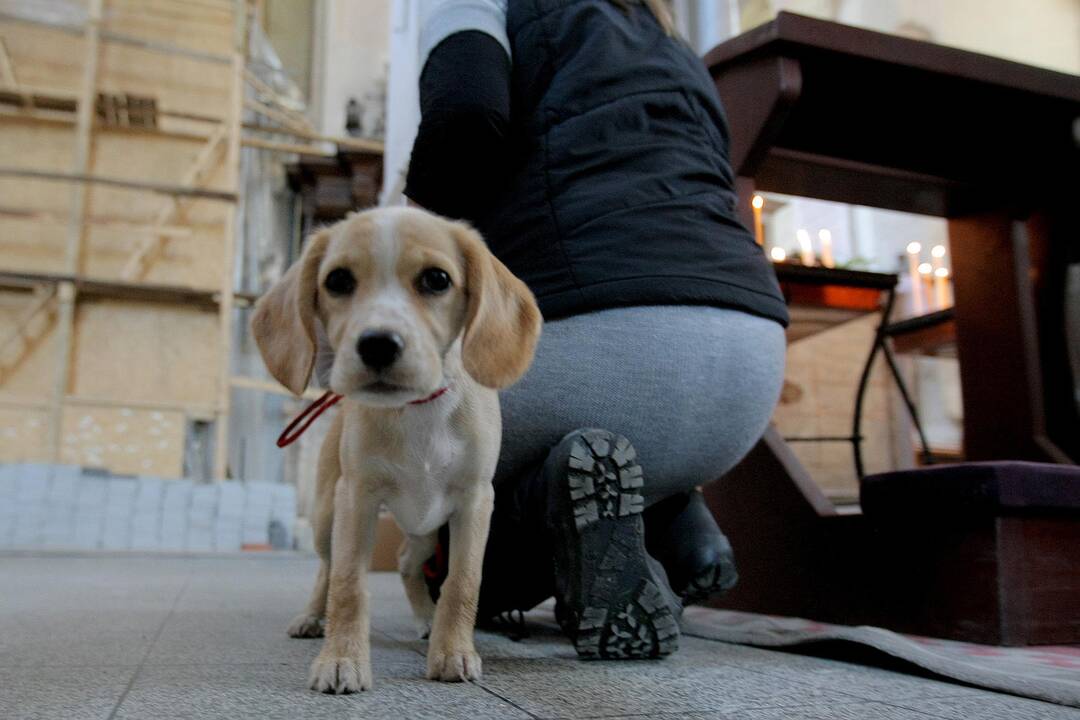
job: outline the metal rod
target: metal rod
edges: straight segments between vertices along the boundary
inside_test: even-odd
[[[887,343],[883,341],[883,352],[909,414],[918,434],[923,453],[923,459],[926,464],[934,464],[934,458],[928,441],[921,423],[917,409],[907,391],[906,384],[896,363],[894,355]]]
[[[852,441],[856,475],[860,481],[864,476],[864,468],[861,447],[862,434],[861,429],[863,402],[875,358],[884,343],[885,329],[895,301],[896,290],[894,286],[887,291],[885,306],[881,314],[882,319],[875,332],[874,343],[861,375],[856,398],[853,422]]]

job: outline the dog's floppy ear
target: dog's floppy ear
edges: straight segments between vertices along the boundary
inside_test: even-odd
[[[266,366],[275,379],[296,395],[301,395],[308,385],[313,369],[317,346],[316,323],[317,278],[318,268],[329,241],[329,232],[324,230],[311,237],[302,256],[267,293],[257,300],[251,322],[252,332]]]
[[[497,390],[511,385],[523,375],[531,364],[541,329],[542,319],[532,292],[491,253],[478,233],[464,224],[454,223],[453,233],[466,263],[466,293],[468,301],[462,349],[464,367],[478,383]]]

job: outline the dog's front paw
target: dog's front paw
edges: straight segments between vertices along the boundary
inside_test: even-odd
[[[295,638],[318,638],[323,637],[324,633],[323,623],[321,619],[305,612],[298,615],[291,621],[287,629],[288,636]]]
[[[309,687],[314,690],[325,693],[344,694],[368,690],[373,687],[372,674],[369,662],[350,658],[330,658],[326,659],[319,657],[312,663],[309,680]]]
[[[428,671],[428,679],[449,682],[457,682],[469,680],[480,680],[482,673],[482,667],[481,658],[472,647],[464,649],[457,649],[449,648],[444,650],[433,646],[429,648],[427,659]]]

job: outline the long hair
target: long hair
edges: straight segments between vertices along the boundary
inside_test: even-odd
[[[609,0],[625,12],[629,12],[630,5],[635,4],[645,5],[652,14],[667,36],[675,36],[676,32],[674,18],[670,7],[667,0]]]

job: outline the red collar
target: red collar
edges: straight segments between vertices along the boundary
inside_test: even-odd
[[[408,405],[421,405],[432,401],[438,398],[444,394],[449,390],[449,386],[445,386],[438,390],[437,390],[428,396],[418,400],[410,401]]]
[[[321,414],[341,400],[343,396],[335,394],[331,391],[327,391],[311,404],[286,427],[279,437],[276,444],[279,448],[283,448],[296,441]],[[418,400],[410,401],[408,405],[419,405],[428,403],[442,396],[449,390],[449,386],[445,386],[426,397]]]

